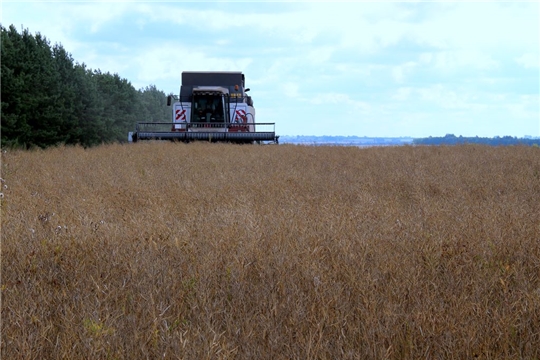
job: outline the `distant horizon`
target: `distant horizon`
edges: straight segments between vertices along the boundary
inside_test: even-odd
[[[404,136],[372,136],[350,135],[306,135],[302,134],[294,135],[281,135],[277,134],[281,137],[319,137],[338,138],[342,137],[359,138],[390,138],[397,139],[404,138],[417,139],[433,137],[444,137],[448,135],[452,135],[456,137],[471,138],[476,138],[474,137],[483,138],[487,138],[491,139],[509,137],[520,139],[529,139],[527,138],[536,139],[540,139],[540,136],[526,135],[521,136],[503,135],[489,136],[487,137],[475,135],[476,136],[466,136],[454,134],[448,134],[441,136],[434,136],[432,135],[424,137]]]
[[[380,146],[424,145],[438,146],[442,145],[477,144],[481,145],[502,146],[515,145],[540,146],[540,137],[527,136],[523,137],[504,136],[486,137],[481,137],[477,136],[471,137],[457,136],[453,134],[448,134],[444,136],[414,137],[380,137],[338,136],[308,136],[304,135],[292,136],[279,136],[280,142],[286,144],[311,145],[359,146],[363,147]]]

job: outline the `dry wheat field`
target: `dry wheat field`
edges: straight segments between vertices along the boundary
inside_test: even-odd
[[[268,146],[195,143],[188,144],[151,142],[125,145],[105,145],[97,148],[61,147],[44,150],[3,152],[2,157],[1,242],[1,359],[532,359],[540,359],[540,148],[528,147],[416,147],[412,146],[371,148],[280,145]]]

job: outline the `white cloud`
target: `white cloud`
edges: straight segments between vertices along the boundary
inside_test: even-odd
[[[429,87],[415,89],[416,94],[419,96],[420,100],[433,103],[444,109],[453,110],[459,110],[479,108],[476,104],[471,101],[472,100],[471,94],[462,90],[456,90],[441,84],[437,84]]]
[[[422,64],[429,64],[432,62],[433,58],[434,57],[432,53],[421,53],[419,57],[419,62]]]
[[[407,62],[407,63],[392,67],[392,73],[394,80],[398,83],[402,83],[405,81],[405,77],[410,74],[413,70],[418,64],[415,62]]]
[[[522,95],[513,99],[509,102],[504,104],[504,106],[510,113],[514,114],[514,118],[520,118],[529,119],[533,117],[537,114],[540,107],[540,95]],[[537,123],[540,127],[540,118],[538,118]]]
[[[297,83],[287,82],[282,85],[282,91],[285,96],[289,98],[298,98],[299,96],[299,86]]]
[[[500,51],[509,46],[514,47],[538,47],[539,29],[539,3],[509,3],[484,2],[480,3],[466,3],[426,4],[425,8],[431,13],[428,20],[416,23],[412,27],[413,38],[420,43],[432,45],[444,50],[458,49],[465,50],[490,51]]]
[[[335,50],[335,48],[334,47],[326,46],[315,46],[313,50],[311,50],[307,53],[306,58],[312,64],[323,64],[327,62],[331,57]]]
[[[540,59],[538,53],[525,53],[519,57],[515,58],[515,62],[527,69],[532,68],[539,68],[540,66]]]
[[[205,52],[200,49],[195,49],[183,46],[176,43],[166,43],[154,47],[141,49],[130,62],[131,67],[138,70],[138,80],[141,84],[140,88],[144,84],[168,81],[171,85],[172,89],[165,89],[169,91],[177,92],[180,85],[180,77],[181,69],[187,69],[195,71],[236,71],[239,69],[247,69],[252,62],[252,58],[238,58],[234,59],[212,55]]]
[[[401,101],[405,101],[409,99],[409,98],[412,94],[414,89],[410,87],[399,87],[392,96],[393,101],[394,100]]]
[[[372,108],[368,103],[363,101],[352,99],[350,95],[341,93],[331,93],[327,93],[317,94],[309,98],[308,102],[312,104],[319,105],[338,105],[341,109],[359,111],[357,110],[368,111]]]
[[[493,58],[490,54],[475,50],[460,50],[456,51],[442,51],[431,54],[430,62],[437,71],[450,72],[462,69],[472,69],[488,70],[497,68],[499,66],[499,62]]]

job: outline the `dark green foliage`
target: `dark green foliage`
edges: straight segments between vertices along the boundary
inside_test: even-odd
[[[166,106],[166,96],[164,92],[157,89],[154,85],[150,85],[140,90],[141,97],[140,100],[141,107],[141,111],[146,121],[151,122],[167,122],[171,121],[172,112],[170,108]]]
[[[148,121],[171,121],[171,111],[166,105],[166,95],[152,85],[137,91],[128,80],[122,78],[117,74],[88,69],[85,64],[75,63],[70,54],[59,44],[51,46],[48,40],[40,34],[32,35],[25,29],[20,34],[12,24],[7,30],[0,25],[1,37],[1,147],[46,147],[61,144],[80,144],[86,147],[106,143],[127,141],[127,132],[133,130],[137,122]]]
[[[26,55],[23,41],[23,37],[26,32],[20,36],[12,25],[9,30],[1,29],[1,113],[2,146],[7,145],[12,145],[23,144],[31,129],[27,119],[29,114],[26,111],[25,93],[29,87],[27,84],[30,76],[26,72],[23,65]]]

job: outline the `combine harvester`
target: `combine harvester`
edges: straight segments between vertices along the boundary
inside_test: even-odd
[[[135,142],[142,140],[169,140],[186,141],[199,140],[215,142],[221,141],[239,143],[264,143],[269,142],[277,144],[279,136],[275,135],[275,123],[256,123],[252,97],[246,95],[245,80],[244,74],[240,72],[183,72],[179,97],[170,95],[167,99],[167,105],[172,107],[172,122],[146,122],[136,124],[136,132],[130,132],[127,140]]]

